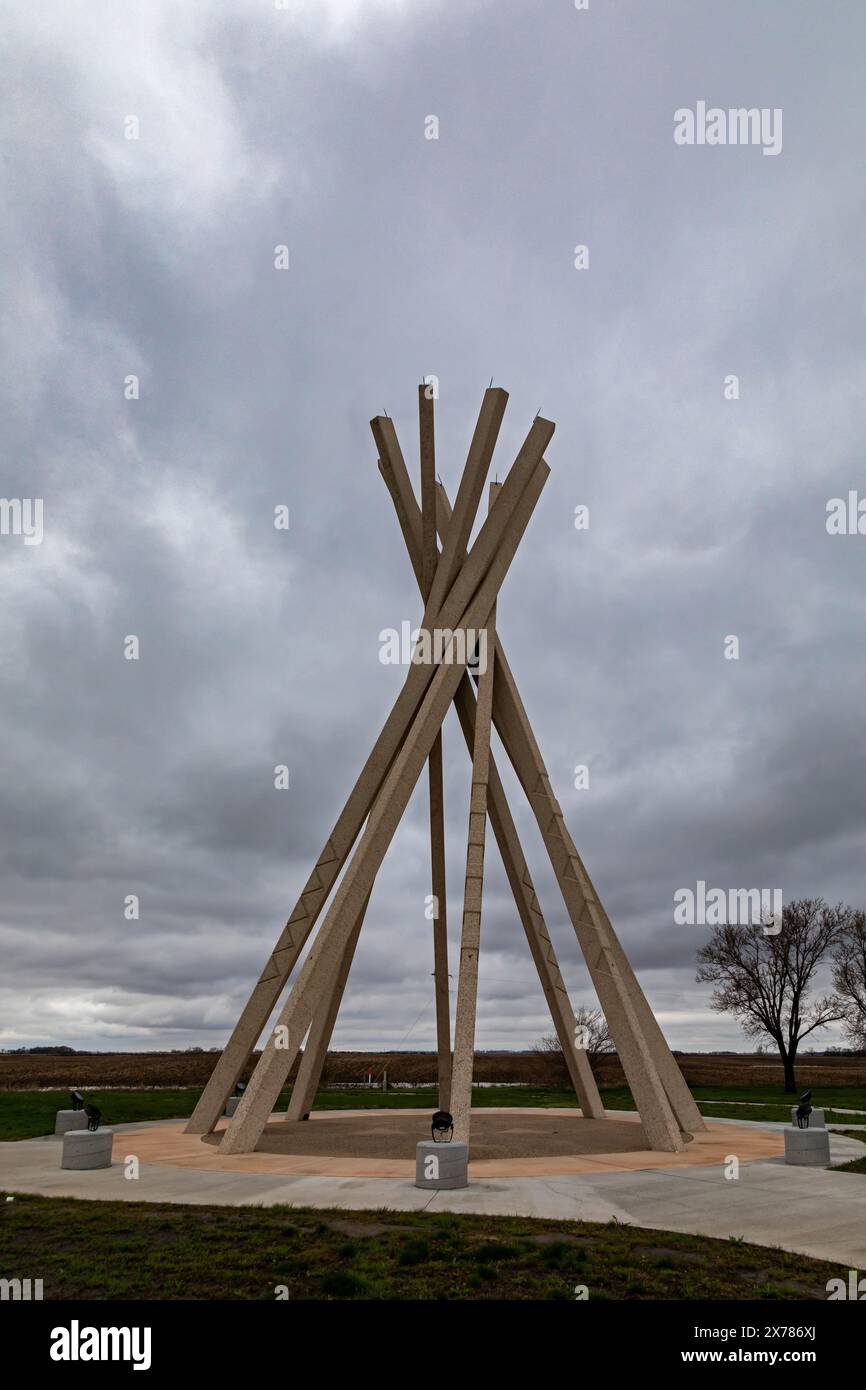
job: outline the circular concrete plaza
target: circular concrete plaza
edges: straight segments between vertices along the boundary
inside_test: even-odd
[[[470,1145],[470,1178],[501,1178],[664,1168],[725,1163],[732,1152],[743,1162],[778,1157],[783,1151],[782,1135],[767,1130],[710,1121],[675,1154],[650,1149],[638,1115],[611,1111],[604,1120],[584,1119],[575,1108],[485,1108],[473,1110]],[[314,1112],[308,1121],[288,1123],[282,1114],[272,1115],[254,1153],[226,1155],[219,1148],[228,1121],[223,1119],[214,1133],[202,1136],[186,1133],[182,1121],[137,1130],[134,1149],[143,1162],[210,1171],[268,1173],[289,1176],[414,1177],[416,1143],[430,1137],[431,1111],[381,1110]]]

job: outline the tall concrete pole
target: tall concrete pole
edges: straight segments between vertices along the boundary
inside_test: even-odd
[[[369,902],[368,895],[340,961],[339,968],[324,1008],[314,1017],[295,1082],[286,1115],[286,1121],[300,1121],[306,1119],[313,1108],[316,1092],[319,1086],[333,1031]]]
[[[472,762],[472,771],[458,987],[455,1017],[455,1039],[452,1075],[452,1111],[454,1140],[469,1143],[471,1120],[471,1101],[477,1007],[477,995],[490,760],[490,745],[496,641],[496,608],[494,604],[488,619],[484,635],[486,642],[486,660],[479,675]],[[499,489],[497,484],[490,484],[490,502],[492,506]],[[484,656],[484,649],[479,646],[479,655]]]
[[[428,763],[429,807],[431,850],[431,876],[433,919],[434,975],[437,1043],[439,1109],[449,1111],[451,1101],[451,1053],[444,814],[443,755],[441,730],[434,740]],[[436,526],[436,499],[434,409],[431,387],[421,384],[418,389],[423,566],[422,577],[422,596],[426,606],[432,589],[439,557]]]

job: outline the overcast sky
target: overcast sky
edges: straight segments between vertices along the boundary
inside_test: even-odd
[[[500,597],[498,626],[574,838],[673,1047],[744,1047],[737,1022],[711,1013],[694,962],[707,928],[674,926],[673,893],[683,886],[774,888],[863,906],[865,537],[827,534],[827,500],[866,490],[864,365],[863,8],[792,0],[595,0],[582,12],[569,0],[274,0],[6,0],[3,36],[3,498],[44,499],[43,543],[0,535],[2,687],[0,1044],[138,1049],[222,1045],[328,835],[404,676],[379,660],[379,631],[421,618],[417,589],[377,464],[368,419],[387,409],[417,481],[416,382],[436,375],[438,469],[453,497],[484,388],[491,377],[511,393],[494,465],[502,477],[537,410],[556,422],[549,481]],[[334,1041],[337,1047],[429,1047],[434,1039],[426,778],[378,878]],[[551,1029],[492,836],[482,924],[478,1046],[521,1048]],[[676,145],[674,112],[698,105],[781,109],[783,147]],[[535,824],[509,776],[512,807],[574,1003],[595,999]],[[453,712],[445,727],[451,966],[456,980],[470,766]],[[274,789],[275,765],[290,767],[289,790]],[[573,788],[575,765],[589,766],[589,790]],[[124,920],[127,895],[139,895],[140,920]],[[277,505],[291,508],[287,533],[272,524]],[[139,637],[140,659],[124,659],[127,636]],[[274,268],[278,245],[289,246],[289,270]],[[575,269],[575,246],[589,247],[589,268]],[[579,504],[589,506],[589,529],[574,529]]]

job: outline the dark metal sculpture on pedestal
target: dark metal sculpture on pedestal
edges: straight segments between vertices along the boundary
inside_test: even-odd
[[[448,1111],[439,1110],[432,1115],[431,1131],[433,1140],[437,1143],[444,1143],[451,1142],[453,1135],[453,1117]]]

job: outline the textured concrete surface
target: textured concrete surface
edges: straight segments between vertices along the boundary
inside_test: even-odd
[[[812,1129],[802,1129],[790,1127],[784,1130],[786,1163],[793,1165],[811,1167],[826,1167],[830,1160],[830,1148],[829,1133],[826,1128]]]
[[[490,744],[496,640],[496,608],[495,603],[486,621],[487,661],[485,670],[479,673],[472,766],[459,967],[455,1018],[451,1084],[451,1107],[455,1141],[467,1143],[472,1119],[472,1080],[474,1065],[478,981],[490,762]],[[499,484],[490,484],[491,510],[499,488]]]
[[[139,1148],[141,1136],[167,1127],[162,1121],[147,1125],[115,1126],[115,1161],[110,1169],[82,1173],[59,1170],[57,1141],[52,1137],[0,1144],[0,1186],[6,1191],[93,1199],[237,1205],[290,1205],[362,1210],[380,1209],[481,1212],[591,1221],[617,1220],[651,1228],[745,1240],[839,1262],[849,1268],[866,1269],[866,1181],[854,1175],[785,1166],[784,1157],[741,1163],[737,1180],[727,1179],[725,1164],[677,1165],[638,1171],[611,1170],[540,1177],[483,1178],[460,1191],[430,1193],[415,1188],[413,1174],[398,1178],[290,1177],[254,1172],[203,1171],[141,1162],[139,1180],[126,1180],[121,1159]],[[862,1155],[862,1145],[831,1132],[832,1161],[838,1164]],[[731,1121],[734,1137],[746,1127]],[[771,1128],[753,1122],[754,1131]]]
[[[66,1109],[56,1111],[55,1135],[60,1136],[72,1131],[78,1131],[86,1129],[88,1124],[88,1119],[83,1109],[77,1110]]]
[[[468,1144],[458,1141],[439,1143],[431,1139],[420,1141],[416,1147],[416,1161],[415,1186],[425,1190],[453,1190],[467,1187],[468,1181]]]
[[[110,1168],[112,1163],[113,1143],[114,1134],[112,1129],[100,1127],[94,1131],[86,1130],[69,1130],[63,1135],[60,1165],[63,1170],[89,1170]]]
[[[431,887],[436,909],[433,917],[434,971],[437,1039],[438,1101],[440,1110],[451,1111],[451,1042],[448,955],[446,866],[445,848],[443,744],[441,731],[433,742],[428,761],[429,813],[431,846]],[[419,447],[422,518],[421,591],[426,609],[434,581],[439,559],[436,526],[436,479],[434,399],[427,386],[422,383],[418,388],[419,422]]]
[[[334,1028],[370,899],[368,894],[340,961],[338,973],[330,986],[330,994],[314,1018],[304,1049],[286,1113],[287,1120],[300,1121],[312,1110],[316,1092],[319,1086]]]

